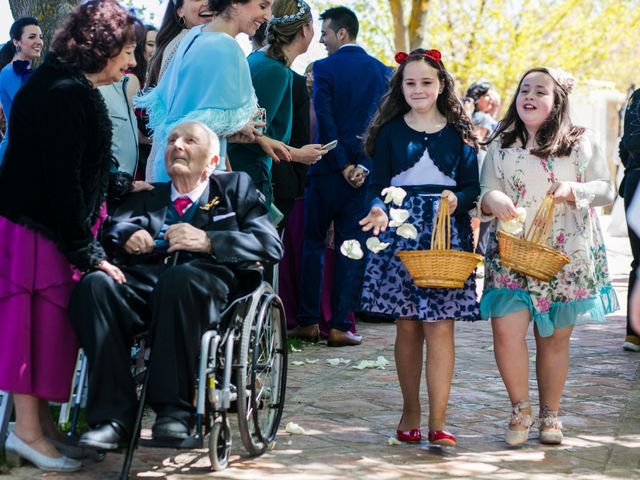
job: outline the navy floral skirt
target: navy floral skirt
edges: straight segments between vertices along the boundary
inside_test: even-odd
[[[390,243],[389,247],[376,254],[367,250],[367,264],[364,276],[361,304],[361,311],[388,315],[392,317],[419,320],[429,322],[448,319],[472,321],[480,319],[474,273],[465,283],[462,289],[420,288],[415,286],[408,272],[396,253],[401,250],[417,250],[430,248],[433,225],[440,199],[440,195],[409,193],[402,206],[410,212],[407,222],[415,226],[418,232],[418,239],[406,239],[396,234],[396,228],[389,228],[379,236],[380,241]],[[451,228],[451,249],[472,251],[473,238],[469,213],[452,217]]]

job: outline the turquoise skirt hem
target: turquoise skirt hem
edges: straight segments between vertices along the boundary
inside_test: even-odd
[[[598,295],[589,298],[568,302],[553,302],[548,312],[540,312],[534,309],[533,303],[528,292],[523,290],[502,288],[491,289],[484,292],[480,302],[480,314],[482,319],[488,319],[492,317],[501,317],[519,311],[528,310],[538,329],[539,334],[543,337],[551,336],[556,328],[565,328],[580,323],[602,323],[606,321],[605,316],[619,309],[619,305],[616,293],[612,286],[606,286],[601,289]]]

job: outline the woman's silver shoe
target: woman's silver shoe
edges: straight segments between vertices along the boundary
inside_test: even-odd
[[[18,457],[18,464],[21,464],[20,459],[27,460],[41,470],[45,471],[60,472],[71,472],[79,470],[82,466],[81,462],[69,458],[64,456],[58,457],[50,457],[37,451],[19,438],[12,431],[7,438],[5,445],[6,453],[10,461],[12,454]]]
[[[531,405],[529,401],[524,401],[512,405],[512,412],[508,427],[506,431],[505,442],[509,445],[515,446],[524,443],[528,440],[529,432],[531,426],[533,422],[532,419],[531,414],[527,414],[522,412],[523,409],[531,408]],[[515,426],[518,425],[526,428],[522,429],[512,429],[511,426]]]
[[[562,424],[558,419],[558,411],[550,411],[546,405],[541,409],[539,426],[540,442],[543,444],[557,445],[562,443],[564,437],[561,430],[562,428]]]

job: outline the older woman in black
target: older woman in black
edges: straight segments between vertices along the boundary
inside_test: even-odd
[[[111,127],[105,105],[96,87],[118,81],[124,70],[135,65],[134,57],[136,20],[113,0],[90,0],[75,9],[66,19],[41,67],[33,74],[15,97],[10,122],[11,134],[0,176],[0,390],[12,392],[15,401],[16,424],[6,443],[7,452],[29,460],[42,470],[71,471],[81,468],[81,463],[63,455],[66,451],[48,410],[48,401],[67,401],[77,350],[76,339],[67,317],[67,305],[74,284],[82,273],[92,269],[102,270],[119,282],[125,281],[122,272],[108,261],[102,246],[95,238],[96,226],[107,195],[122,195],[132,187],[131,178],[116,173],[111,157]]]

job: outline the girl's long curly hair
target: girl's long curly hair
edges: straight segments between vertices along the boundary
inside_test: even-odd
[[[529,139],[529,134],[523,122],[518,115],[516,105],[518,96],[523,82],[527,75],[537,72],[543,72],[553,79],[554,89],[554,103],[553,108],[546,120],[537,131],[535,137],[536,147],[530,150],[530,153],[541,158],[552,156],[568,156],[586,130],[581,127],[574,126],[570,118],[568,94],[570,90],[560,84],[548,68],[541,67],[528,69],[522,77],[506,113],[496,129],[483,144],[488,144],[497,138],[500,138],[502,148],[509,148],[518,140],[524,149]]]
[[[420,48],[412,51],[406,59],[400,65],[393,75],[390,84],[390,89],[383,97],[379,107],[371,123],[365,139],[365,151],[369,156],[373,155],[376,137],[382,126],[397,117],[408,113],[411,109],[404,97],[402,86],[404,70],[409,63],[422,61],[437,70],[439,82],[444,86],[436,101],[436,106],[441,114],[446,117],[448,123],[452,124],[455,129],[459,131],[464,142],[477,150],[477,142],[474,135],[471,121],[464,111],[460,102],[455,93],[455,82],[442,62],[437,62],[430,58],[425,56],[426,50]]]

